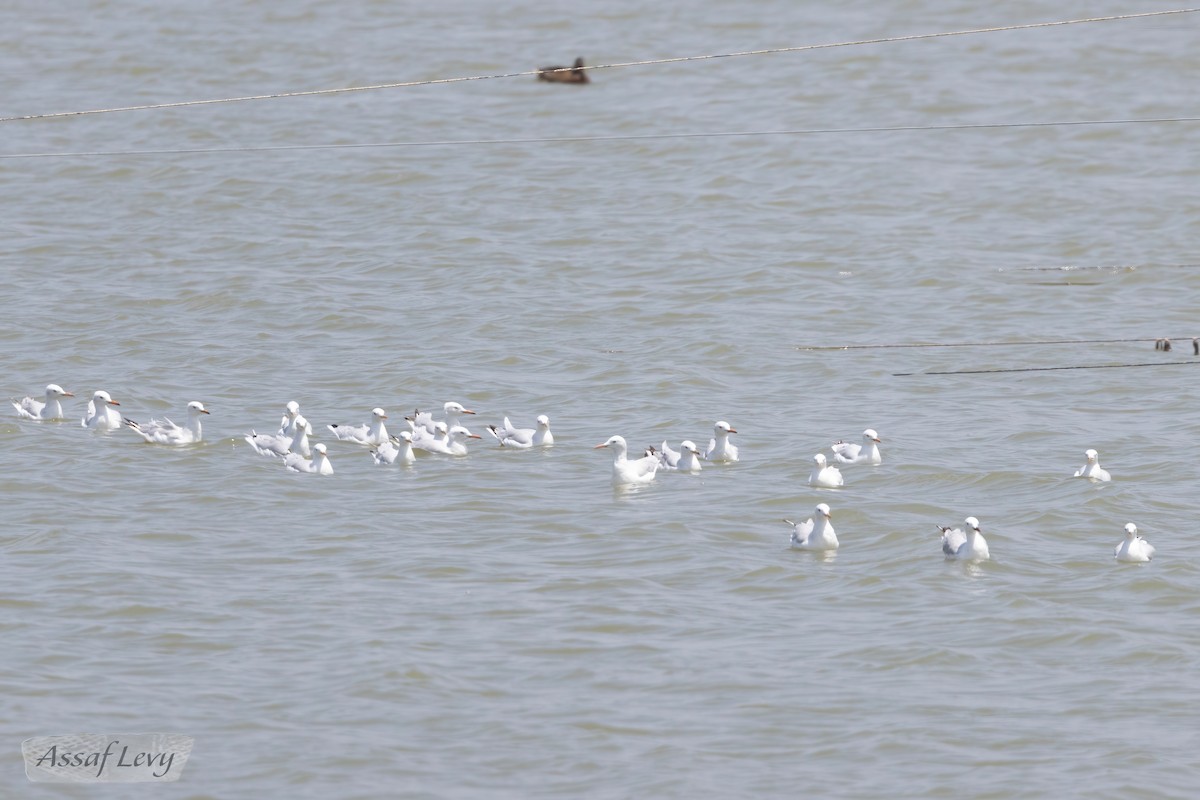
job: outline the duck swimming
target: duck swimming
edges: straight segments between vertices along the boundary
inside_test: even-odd
[[[579,84],[589,83],[589,78],[586,73],[582,57],[575,59],[573,66],[567,67],[557,65],[540,67],[538,73],[538,80],[552,82]]]

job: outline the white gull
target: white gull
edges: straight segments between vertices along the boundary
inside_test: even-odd
[[[831,510],[827,504],[821,503],[815,507],[813,517],[797,524],[788,519],[783,520],[794,527],[790,541],[792,547],[800,549],[819,550],[836,550],[840,545],[831,521]]]
[[[459,417],[464,414],[473,415],[477,412],[465,408],[461,403],[450,401],[444,404],[443,408],[445,415],[444,421],[448,430],[460,424]],[[417,410],[411,419],[417,432],[419,439],[422,428],[426,434],[436,435],[435,427],[436,423],[431,413]]]
[[[1139,535],[1136,525],[1128,522],[1125,526],[1126,538],[1117,545],[1114,550],[1114,556],[1118,561],[1139,563],[1151,561],[1156,549],[1145,539]]]
[[[687,439],[681,442],[679,451],[674,451],[665,439],[661,444],[658,452],[661,468],[669,470],[692,473],[697,473],[702,470],[701,453],[693,442]]]
[[[66,391],[56,384],[49,384],[45,390],[44,401],[28,396],[19,401],[9,398],[18,415],[22,418],[37,420],[55,420],[64,418],[60,398],[65,397],[74,397],[73,393]]]
[[[376,407],[372,410],[373,422],[356,425],[328,425],[327,428],[340,440],[353,442],[359,444],[377,446],[389,440],[385,424],[387,413],[381,408]]]
[[[287,471],[302,473],[314,473],[322,475],[333,475],[333,467],[327,455],[326,446],[322,443],[317,443],[313,448],[314,455],[311,461],[296,453],[290,453],[284,456],[284,464]]]
[[[488,425],[488,430],[495,436],[502,446],[519,449],[527,449],[532,447],[551,446],[554,442],[554,437],[550,430],[548,417],[544,414],[538,416],[536,422],[537,428],[515,428],[511,423],[508,417],[504,417],[502,426]]]
[[[1095,482],[1108,482],[1112,479],[1110,473],[1104,469],[1099,464],[1097,451],[1093,449],[1089,449],[1085,451],[1086,463],[1082,466],[1074,473],[1074,477],[1081,477],[1089,479]]]
[[[967,561],[985,561],[989,559],[990,555],[987,543],[981,532],[979,521],[974,517],[967,517],[964,522],[966,527],[966,533],[962,529],[937,526],[942,533],[941,539],[943,552],[948,558]]]
[[[865,464],[878,465],[883,461],[878,447],[880,440],[876,431],[872,429],[868,429],[863,432],[863,444],[857,444],[840,441],[834,443],[831,447],[836,461],[847,464]]]
[[[244,437],[245,441],[259,454],[264,456],[279,457],[291,452],[307,457],[311,455],[311,450],[308,437],[312,432],[311,424],[302,416],[297,416],[295,423],[295,432],[289,435],[277,434],[257,434],[253,431]]]
[[[153,419],[145,423],[139,423],[126,417],[123,423],[149,443],[172,446],[182,446],[202,441],[202,429],[200,417],[210,413],[200,401],[192,401],[187,404],[188,420],[186,426],[181,426],[166,418],[159,420]]]
[[[121,415],[110,407],[120,405],[118,401],[113,400],[107,392],[102,390],[97,390],[89,402],[85,415],[81,421],[82,427],[92,430],[107,431],[116,430],[122,426]]]
[[[435,434],[431,437],[414,438],[412,442],[413,447],[435,454],[461,456],[469,454],[465,439],[481,439],[480,435],[472,434],[465,426],[457,425],[447,428],[446,422],[438,421],[435,425]]]
[[[703,455],[704,459],[713,462],[735,462],[739,460],[737,447],[728,441],[729,435],[738,432],[727,422],[722,420],[716,422],[714,426],[714,438],[710,439],[709,445]]]
[[[290,437],[294,435],[296,430],[297,419],[300,418],[299,411],[299,404],[295,401],[289,401],[286,406],[284,415],[281,418],[278,435]]]
[[[618,435],[614,435],[604,442],[595,446],[593,449],[612,448],[614,455],[612,475],[612,482],[614,486],[643,484],[649,483],[654,480],[656,472],[660,465],[659,459],[653,455],[645,456],[635,460],[629,460],[627,456],[628,450],[626,440]]]
[[[412,434],[408,431],[402,431],[397,435],[390,436],[389,441],[370,451],[376,465],[393,464],[398,461],[403,464],[412,464],[415,460],[412,444]]]
[[[838,467],[827,465],[827,459],[821,452],[813,456],[814,466],[807,482],[812,486],[822,488],[838,488],[844,486],[844,479]]]

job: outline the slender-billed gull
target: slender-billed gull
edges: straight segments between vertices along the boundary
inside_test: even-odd
[[[412,464],[415,460],[412,444],[412,434],[408,431],[402,431],[398,434],[389,437],[389,441],[370,451],[376,465],[390,465],[398,462],[402,464]]]
[[[822,488],[838,488],[844,486],[844,478],[838,468],[827,464],[826,457],[821,452],[813,456],[814,466],[807,482],[812,486]]]
[[[448,430],[460,424],[459,417],[464,414],[475,415],[475,411],[467,409],[460,403],[453,401],[449,401],[444,404],[443,408],[445,415],[444,421]],[[437,421],[433,419],[432,413],[422,412],[418,410],[413,415],[412,420],[416,429],[422,429],[429,434],[436,434],[435,427]]]
[[[784,521],[793,526],[793,532],[790,539],[792,547],[801,549],[818,550],[836,550],[839,546],[839,542],[832,524],[830,507],[822,502],[815,507],[813,517],[800,523],[796,523],[786,519]]]
[[[45,389],[44,401],[28,396],[19,401],[9,398],[18,415],[22,418],[37,420],[56,420],[64,418],[60,397],[74,397],[73,393],[66,391],[56,384],[49,384]]]
[[[942,533],[942,548],[945,555],[949,558],[967,561],[985,561],[989,559],[990,555],[987,543],[981,532],[979,521],[974,517],[968,517],[964,520],[966,531],[956,528],[937,526]]]
[[[635,460],[628,459],[627,454],[628,450],[626,440],[618,435],[614,435],[604,442],[595,446],[594,449],[611,448],[614,454],[612,477],[613,486],[645,484],[654,480],[656,472],[660,465],[658,457],[653,455],[641,457]]]
[[[716,422],[714,426],[714,438],[710,439],[709,444],[703,455],[704,459],[713,462],[735,462],[739,460],[738,447],[729,442],[728,435],[737,433],[728,422],[722,420]]]
[[[495,436],[502,446],[519,449],[553,445],[554,437],[550,430],[548,417],[544,414],[538,416],[536,422],[536,428],[515,428],[511,423],[508,417],[504,417],[502,426],[488,425],[488,430]]]
[[[322,475],[331,475],[334,471],[330,460],[327,455],[327,447],[322,443],[318,443],[313,446],[313,458],[309,460],[296,453],[290,453],[284,456],[284,466],[288,471],[302,473],[314,473]]]
[[[288,402],[280,422],[279,435],[289,437],[293,436],[296,432],[297,420],[300,416],[299,411],[299,404],[294,400]]]
[[[167,418],[151,420],[145,423],[140,423],[128,418],[123,419],[123,423],[149,443],[172,446],[180,446],[201,442],[202,436],[201,415],[206,415],[210,413],[200,401],[190,401],[187,406],[188,419],[186,426],[180,426]]]
[[[339,440],[348,441],[364,445],[377,446],[389,440],[385,424],[387,413],[381,408],[376,407],[372,410],[373,422],[356,425],[328,425],[327,427]]]
[[[693,442],[687,439],[681,442],[679,451],[674,451],[664,439],[658,452],[661,468],[669,470],[692,473],[696,473],[702,470],[701,459],[701,453]]]
[[[468,454],[466,439],[480,439],[480,436],[472,433],[464,426],[456,425],[448,428],[445,422],[439,421],[435,423],[435,434],[430,437],[413,437],[412,442],[412,447],[436,454],[462,456]]]
[[[289,435],[277,434],[257,434],[253,431],[243,438],[259,455],[276,457],[283,456],[290,452],[307,457],[311,455],[311,450],[308,438],[312,433],[311,424],[302,416],[296,416],[294,433]]]
[[[111,407],[120,405],[118,401],[113,400],[107,392],[102,390],[97,390],[89,402],[85,415],[81,421],[82,427],[92,430],[109,431],[119,429],[122,424],[121,415]]]
[[[1077,470],[1074,474],[1075,477],[1081,477],[1089,479],[1095,482],[1108,482],[1112,479],[1110,473],[1104,469],[1099,464],[1097,451],[1093,449],[1089,449],[1085,451],[1086,463]]]
[[[876,431],[872,429],[868,429],[863,432],[863,439],[862,444],[857,444],[840,441],[834,443],[832,447],[834,458],[837,462],[847,464],[865,464],[877,465],[883,462],[878,445],[881,441]]]
[[[1125,562],[1147,562],[1151,560],[1155,552],[1155,548],[1145,539],[1141,537],[1134,522],[1125,524],[1126,538],[1115,547],[1114,556],[1117,560]]]

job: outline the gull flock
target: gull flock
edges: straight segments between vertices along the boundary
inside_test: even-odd
[[[368,423],[326,426],[333,438],[366,447],[376,465],[413,464],[417,451],[450,456],[466,456],[469,440],[483,438],[462,425],[462,416],[477,413],[452,400],[443,405],[443,419],[435,419],[431,413],[417,411],[394,426],[399,433],[388,432],[386,410],[374,407]],[[703,463],[724,464],[739,462],[739,449],[729,438],[738,432],[727,421],[716,421],[712,437],[702,451],[692,440],[682,440],[677,451],[664,439],[658,447],[650,446],[636,459],[629,458],[627,440],[618,434],[593,447],[613,453],[611,483],[617,487],[653,483],[659,471],[697,475],[703,470]],[[107,432],[127,428],[151,445],[182,446],[202,442],[202,417],[210,414],[201,401],[186,404],[186,424],[180,425],[165,417],[141,422],[120,415],[119,402],[103,389],[92,394],[79,425],[91,431]],[[334,475],[326,444],[309,442],[314,433],[312,426],[300,413],[297,401],[287,403],[276,433],[261,433],[252,430],[242,438],[257,455],[279,460],[288,472]],[[793,528],[789,542],[794,549],[835,552],[840,544],[832,522],[832,508],[823,502],[814,507],[813,516],[801,522],[783,521]],[[945,559],[978,563],[991,558],[978,518],[967,516],[961,529],[938,525]],[[505,416],[501,425],[485,426],[502,448],[521,449],[553,446],[554,440],[547,415],[538,415],[534,428],[518,428]],[[10,401],[19,418],[38,421],[65,421],[62,399],[76,397],[56,384],[49,384],[41,398],[30,396]],[[861,443],[837,441],[830,446],[833,461],[843,465],[881,465],[880,438],[874,429],[864,430]],[[1156,549],[1140,535],[1133,522],[1124,525],[1125,537],[1114,548],[1115,560],[1140,564],[1151,560]],[[816,453],[808,484],[819,489],[839,489],[846,484],[841,472],[824,453]],[[1097,450],[1086,449],[1085,462],[1073,475],[1095,482],[1110,482],[1111,474],[1100,466]]]

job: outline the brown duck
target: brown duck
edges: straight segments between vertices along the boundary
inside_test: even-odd
[[[584,60],[580,57],[576,59],[572,67],[554,66],[539,67],[538,79],[543,81],[578,84],[588,84],[589,79],[584,69]]]

